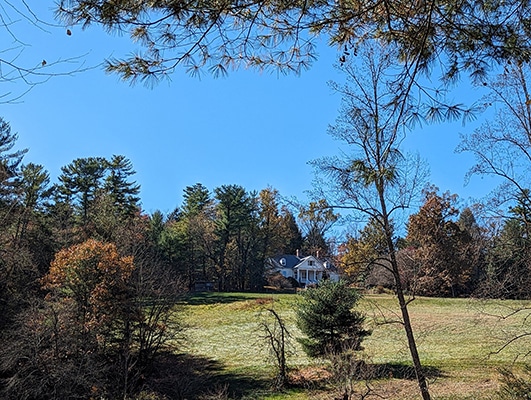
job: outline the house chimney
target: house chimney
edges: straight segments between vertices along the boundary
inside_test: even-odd
[[[317,250],[316,253],[316,258],[319,259],[319,250]]]
[[[296,256],[299,257],[299,249],[297,249],[296,252]]]

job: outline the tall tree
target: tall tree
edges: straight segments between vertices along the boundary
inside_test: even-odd
[[[282,206],[280,212],[281,219],[280,222],[279,232],[282,237],[282,243],[280,254],[296,254],[297,251],[302,249],[303,239],[301,231],[293,214],[286,206]]]
[[[372,218],[384,233],[387,253],[385,257],[394,279],[396,293],[401,312],[402,320],[420,391],[424,400],[430,399],[425,373],[422,366],[414,334],[397,258],[397,246],[392,218],[400,210],[408,208],[418,193],[424,178],[421,164],[418,158],[407,159],[400,151],[399,146],[409,125],[419,115],[418,100],[412,98],[411,91],[403,89],[412,85],[411,76],[396,67],[397,49],[392,46],[381,47],[375,46],[364,48],[361,54],[362,65],[359,69],[348,63],[342,69],[347,75],[347,84],[343,87],[336,85],[335,89],[343,95],[341,111],[335,125],[330,127],[329,133],[349,146],[348,151],[343,151],[343,157],[328,157],[313,162],[323,179],[317,181],[318,197],[327,198],[330,206],[353,210],[359,217]]]
[[[140,211],[139,196],[140,186],[130,179],[135,173],[131,161],[120,155],[114,155],[110,161],[102,157],[92,157],[76,159],[71,163],[63,167],[57,187],[58,196],[54,207],[56,212],[62,212],[68,220],[68,211],[78,218],[71,224],[81,228],[85,238],[95,236],[105,240],[111,240],[117,225],[125,223],[125,219],[131,218]]]
[[[27,152],[27,149],[19,150],[14,150],[15,145],[18,138],[17,134],[11,132],[10,124],[0,117],[0,206],[4,208],[9,206],[15,195],[15,189],[16,179],[19,173],[20,165],[24,156]]]
[[[21,167],[19,187],[19,203],[17,209],[17,220],[15,234],[16,246],[20,249],[24,246],[31,256],[32,261],[41,273],[44,273],[47,269],[55,251],[54,244],[52,238],[50,218],[49,212],[50,201],[54,191],[54,187],[50,183],[49,173],[45,170],[43,166],[30,163]]]
[[[11,131],[9,123],[0,118],[0,246],[0,325],[4,324],[8,318],[12,317],[13,313],[25,299],[29,293],[29,289],[33,287],[32,283],[35,279],[35,269],[27,252],[21,250],[17,229],[20,218],[20,199],[21,161],[28,150],[15,150],[17,135]]]
[[[339,214],[334,213],[334,211],[323,198],[315,202],[310,202],[309,206],[300,206],[298,218],[304,234],[303,241],[303,251],[306,253],[323,257],[330,255],[330,247],[325,237],[326,234],[339,219]]]
[[[431,187],[424,191],[425,201],[419,212],[410,216],[407,227],[407,242],[414,250],[413,258],[417,264],[416,277],[413,281],[415,286],[411,290],[422,295],[441,296],[456,296],[465,294],[470,292],[474,268],[473,259],[468,252],[471,248],[467,245],[473,240],[470,233],[460,228],[457,222],[459,211],[456,206],[457,196],[448,193],[438,194],[437,188]]]
[[[247,266],[244,259],[247,254],[246,248],[248,244],[245,236],[247,227],[253,223],[252,214],[254,205],[252,200],[243,187],[236,185],[224,185],[214,189],[215,197],[217,201],[216,208],[217,212],[216,223],[216,231],[217,241],[214,254],[215,268],[215,272],[217,276],[219,290],[225,290],[232,286],[230,280],[236,278],[239,284],[241,283],[240,279],[244,278]]]
[[[531,243],[529,234],[529,221],[527,217],[531,209],[527,198],[523,197],[509,212],[509,217],[502,222],[500,231],[492,237],[487,256],[487,265],[484,286],[481,294],[486,297],[505,298],[518,298],[522,299],[531,298]]]
[[[136,173],[133,169],[132,162],[122,155],[113,155],[111,159],[107,164],[107,176],[104,185],[104,190],[111,198],[113,204],[117,210],[125,215],[131,215],[139,210],[139,199],[140,186],[134,182],[129,181],[129,178]]]
[[[259,194],[259,213],[260,227],[262,246],[262,252],[264,257],[272,256],[280,253],[280,249],[282,245],[282,241],[280,233],[281,219],[279,212],[279,194],[277,190],[269,187],[268,188],[261,190]]]
[[[182,208],[183,213],[187,216],[193,216],[202,211],[211,204],[212,200],[211,199],[209,190],[201,183],[197,183],[192,186],[187,186],[184,190],[183,198],[184,200]]]
[[[493,117],[487,120],[470,134],[462,135],[458,151],[471,153],[475,158],[476,162],[467,174],[468,179],[474,175],[492,176],[501,182],[500,186],[493,192],[491,209],[495,210],[503,205],[513,206],[523,198],[531,202],[529,189],[531,185],[531,153],[529,149],[531,142],[531,110],[529,82],[531,67],[526,63],[514,63],[506,66],[501,74],[491,79],[482,80],[483,85],[492,92],[486,96],[484,103],[488,107],[496,108]]]
[[[80,158],[76,159],[66,166],[61,168],[62,174],[58,177],[60,184],[59,191],[64,198],[78,208],[82,226],[86,225],[88,221],[90,205],[97,195],[99,190],[101,190],[107,166],[107,161],[101,157],[89,157],[87,158]]]
[[[214,215],[215,211],[214,204],[210,191],[203,184],[197,183],[192,186],[188,186],[184,189],[182,210],[183,212],[183,217],[179,222],[184,235],[185,253],[182,260],[186,265],[186,269],[188,273],[190,285],[196,280],[210,280],[207,271],[210,267],[211,258],[207,256],[212,253],[214,222]]]

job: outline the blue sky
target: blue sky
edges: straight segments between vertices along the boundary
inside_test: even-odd
[[[1,115],[19,135],[18,147],[30,148],[24,161],[43,164],[55,181],[61,167],[80,157],[123,155],[131,160],[137,173],[134,177],[141,186],[142,205],[146,212],[161,211],[168,212],[181,204],[183,187],[199,182],[212,189],[223,184],[239,184],[250,190],[259,190],[272,185],[281,195],[306,200],[305,191],[310,189],[314,171],[306,162],[325,155],[336,155],[339,145],[326,134],[327,126],[335,121],[340,101],[339,95],[333,93],[326,83],[330,80],[342,80],[341,74],[333,68],[335,51],[322,45],[319,59],[310,69],[299,76],[291,75],[285,76],[243,69],[230,73],[228,77],[215,79],[206,74],[200,79],[189,77],[182,69],[151,89],[138,84],[132,87],[113,75],[106,75],[100,67],[68,76],[58,76],[34,88],[16,104],[1,104]],[[79,27],[71,28],[72,36],[67,35],[64,28],[48,27],[43,31],[20,19],[11,30],[27,44],[19,60],[33,66],[45,59],[48,63],[80,56],[75,62],[64,63],[60,68],[68,70],[95,66],[107,57],[126,55],[136,49],[126,37],[108,35],[94,26],[84,31]],[[474,178],[468,186],[464,187],[464,176],[473,161],[469,156],[453,152],[459,141],[459,133],[472,129],[477,123],[463,127],[457,124],[424,127],[412,133],[405,143],[407,149],[419,152],[429,163],[431,174],[430,181],[441,189],[459,194],[462,199],[482,197],[494,187],[489,179]],[[41,5],[34,12],[48,22],[53,20],[51,10]],[[456,96],[470,100],[478,96],[475,92],[462,88]],[[23,90],[21,83],[9,85],[3,84],[13,92]],[[3,44],[8,39],[3,31]]]

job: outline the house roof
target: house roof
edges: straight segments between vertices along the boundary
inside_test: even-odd
[[[318,264],[324,267],[325,263],[321,260],[313,256],[300,257],[293,255],[282,254],[284,255],[279,255],[271,258],[272,263],[275,267],[280,268],[284,268],[293,269],[303,264],[307,261],[312,260],[316,261]]]
[[[294,255],[289,255],[283,254],[285,255],[280,255],[273,257],[272,256],[272,261],[280,268],[293,268],[301,262],[300,258]]]
[[[319,270],[326,269],[324,264],[323,261],[313,256],[308,256],[301,259],[300,258],[300,263],[293,268],[296,269],[300,268],[304,266],[306,268]],[[313,260],[313,263],[308,263]]]

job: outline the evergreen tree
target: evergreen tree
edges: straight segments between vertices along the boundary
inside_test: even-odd
[[[27,149],[19,150],[13,150],[14,147],[18,138],[17,134],[12,133],[11,130],[10,124],[1,118],[0,119],[0,207],[7,211],[6,209],[14,200],[16,196],[16,185],[18,176],[20,172],[19,168],[23,158],[27,151]]]
[[[492,64],[508,62],[523,64],[531,58],[529,23],[530,4],[519,0],[467,1],[431,0],[413,3],[405,0],[375,0],[301,2],[293,0],[274,0],[243,3],[231,1],[221,2],[209,0],[202,2],[132,2],[128,0],[102,1],[60,0],[57,13],[68,26],[98,24],[112,32],[129,32],[132,41],[144,46],[144,50],[128,58],[108,60],[107,71],[119,73],[124,80],[142,81],[164,77],[180,64],[193,75],[206,68],[216,76],[226,74],[229,69],[239,65],[255,67],[259,69],[274,68],[284,72],[292,71],[299,72],[310,65],[316,56],[316,42],[326,35],[325,41],[342,50],[339,59],[342,63],[351,53],[358,54],[359,46],[376,39],[398,48],[393,63],[403,62],[412,78],[437,64],[445,80],[456,80],[462,71],[469,71],[474,78],[481,79]]]
[[[316,288],[310,288],[302,293],[302,298],[298,305],[297,312],[297,325],[306,338],[299,339],[306,353],[312,357],[327,357],[347,351],[352,350],[356,351],[361,349],[361,341],[371,333],[363,328],[365,318],[360,312],[353,309],[361,297],[355,290],[348,287],[345,281],[334,282],[327,279]]]
[[[140,186],[134,182],[127,180],[136,173],[133,169],[132,162],[121,155],[113,155],[112,159],[107,164],[107,176],[104,185],[104,191],[109,194],[117,211],[122,213],[127,216],[133,214],[139,210],[139,203],[140,199],[138,195],[140,191]]]
[[[485,297],[531,299],[531,239],[529,235],[529,222],[528,217],[531,213],[531,209],[526,196],[519,198],[518,204],[510,209],[511,218],[504,221],[500,232],[492,240],[492,244],[487,255],[487,265],[486,278],[482,293]]]
[[[285,206],[281,207],[280,215],[281,219],[280,222],[279,233],[282,238],[282,242],[281,249],[278,254],[295,254],[302,249],[303,243],[303,239],[301,231],[298,225],[295,217],[291,211]]]
[[[461,229],[456,221],[459,211],[455,205],[458,196],[447,193],[438,196],[437,188],[431,187],[425,191],[425,202],[418,213],[411,215],[407,227],[407,241],[415,250],[413,256],[417,265],[417,269],[414,286],[409,289],[422,295],[439,296],[456,296],[470,293],[474,269],[473,259],[469,253],[471,249],[469,245],[472,239],[468,231]]]
[[[76,159],[66,166],[62,167],[58,185],[56,203],[54,207],[56,212],[60,212],[67,221],[70,216],[76,217],[70,223],[71,227],[80,227],[84,238],[97,237],[103,240],[110,240],[118,224],[126,224],[126,219],[131,218],[140,211],[139,196],[140,186],[129,178],[135,174],[131,161],[123,156],[114,155],[110,162],[102,157],[92,157]]]
[[[187,186],[184,190],[183,197],[184,201],[182,208],[183,213],[188,216],[196,215],[198,213],[202,211],[211,203],[210,192],[202,183],[197,183],[192,186]]]
[[[101,191],[107,166],[107,161],[101,157],[89,157],[87,158],[80,158],[76,159],[66,166],[61,168],[62,173],[59,177],[60,184],[58,188],[59,192],[64,200],[75,206],[79,213],[81,225],[83,226],[87,225],[89,216],[89,209],[93,200],[95,199],[99,191]]]
[[[219,290],[237,289],[244,290],[249,273],[256,236],[257,229],[256,204],[254,197],[248,194],[243,187],[236,185],[224,185],[214,190],[217,202],[216,207],[217,214],[215,222],[216,226],[215,233],[217,237],[214,252],[215,271],[218,281]]]

